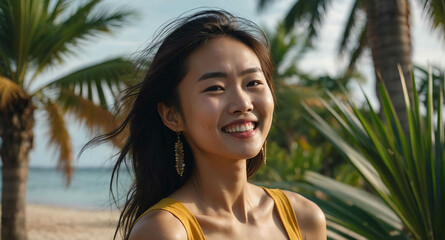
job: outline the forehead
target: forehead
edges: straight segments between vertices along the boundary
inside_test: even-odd
[[[252,49],[240,41],[230,37],[220,37],[208,41],[202,46],[195,50],[188,58],[188,73],[200,73],[208,71],[213,71],[217,70],[222,71],[241,71],[247,68],[257,67],[261,68],[260,62],[257,56]]]

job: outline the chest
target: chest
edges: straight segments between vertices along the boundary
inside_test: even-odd
[[[289,239],[282,222],[276,211],[254,219],[250,218],[243,222],[235,218],[220,218],[201,216],[196,217],[202,230],[206,240],[247,239],[271,239],[280,240]]]

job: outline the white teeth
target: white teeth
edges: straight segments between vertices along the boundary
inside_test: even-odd
[[[225,128],[225,132],[231,133],[240,132],[244,132],[251,131],[253,130],[255,126],[253,122],[248,122],[248,123],[236,125],[228,126],[230,127]]]

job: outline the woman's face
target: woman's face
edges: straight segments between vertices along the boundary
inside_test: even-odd
[[[273,96],[262,71],[259,59],[253,51],[241,42],[229,37],[220,37],[209,41],[190,55],[188,59],[188,72],[179,85],[179,93],[183,116],[181,129],[193,152],[195,157],[202,156],[208,158],[219,157],[233,159],[246,159],[254,157],[259,153],[271,126],[274,106]]]

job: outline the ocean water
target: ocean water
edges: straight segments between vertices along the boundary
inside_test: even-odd
[[[54,168],[30,167],[28,178],[26,199],[27,203],[43,204],[48,205],[64,206],[83,209],[92,209],[96,210],[103,209],[116,208],[110,196],[109,187],[112,169],[108,168],[75,168],[70,186],[66,186],[65,176]],[[124,197],[129,185],[130,178],[128,172],[122,172],[119,191],[120,197]],[[0,178],[0,189],[1,187],[1,176]]]

